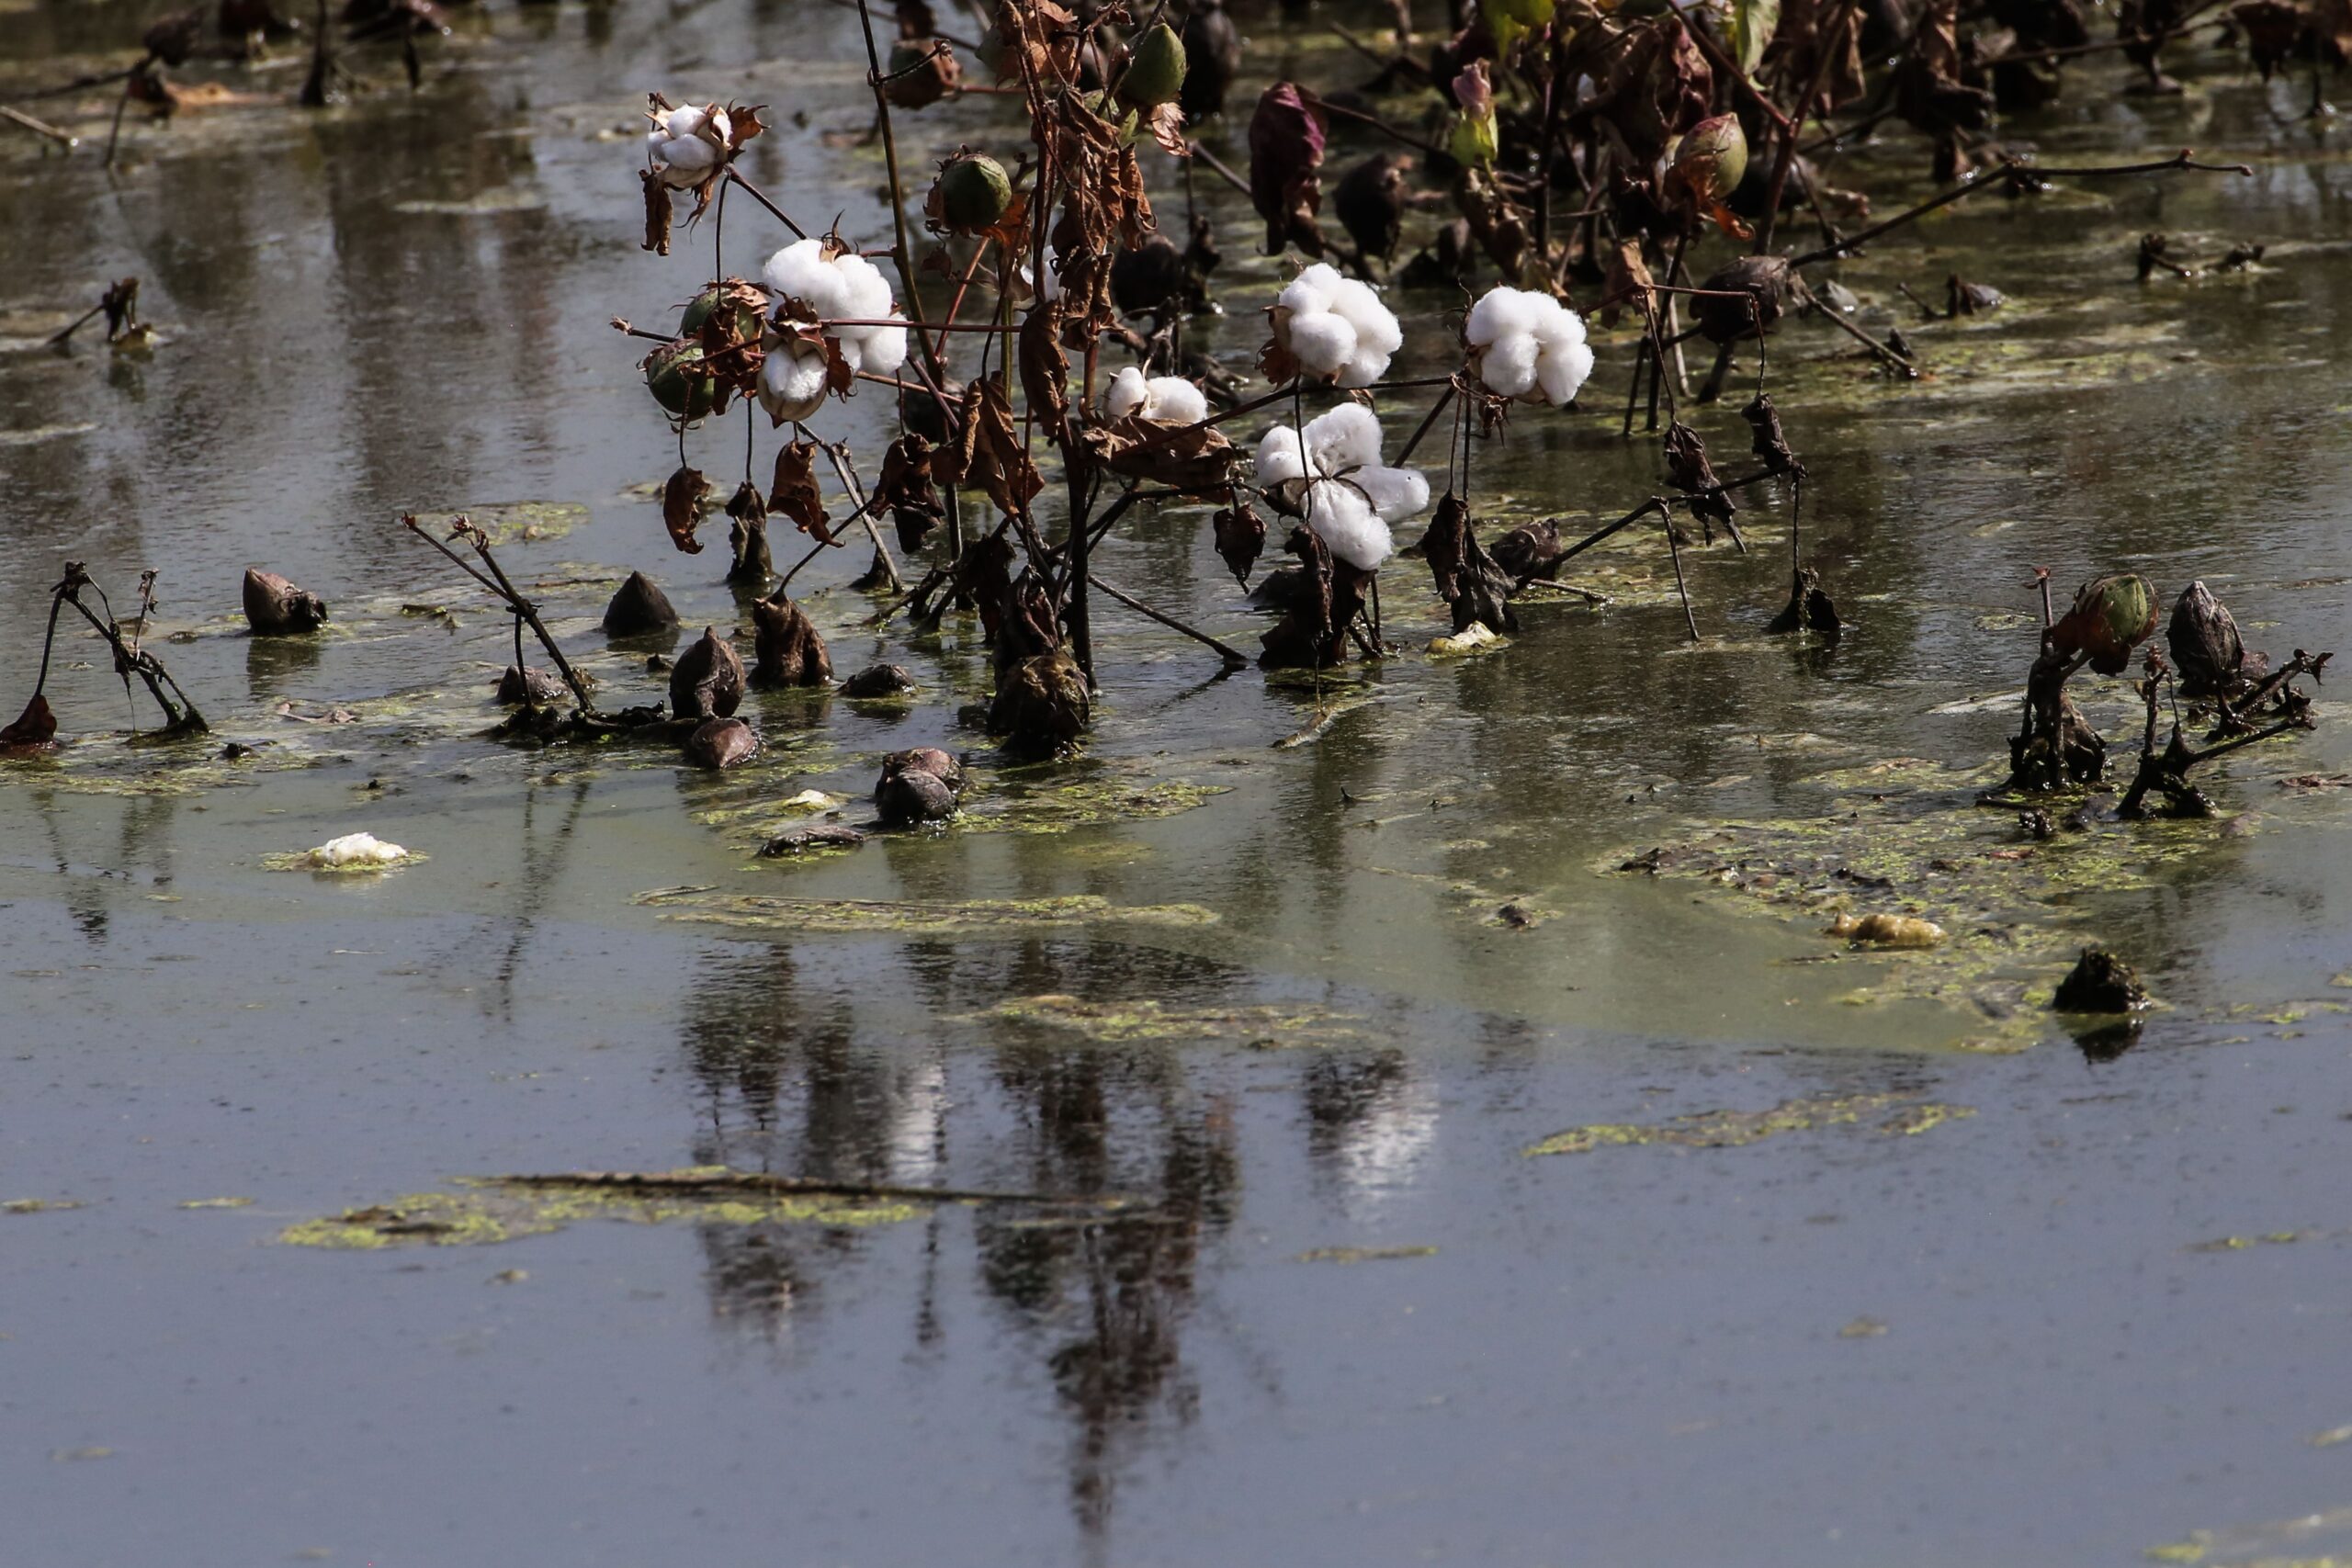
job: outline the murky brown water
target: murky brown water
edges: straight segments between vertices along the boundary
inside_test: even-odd
[[[392,522],[401,510],[496,515],[582,666],[631,699],[655,682],[593,621],[624,569],[655,571],[695,628],[741,619],[718,556],[671,553],[647,494],[675,457],[608,317],[660,321],[708,265],[707,229],[664,263],[639,251],[630,118],[648,87],[805,109],[757,146],[752,176],[793,207],[880,237],[850,12],[723,0],[698,6],[494,10],[429,57],[428,85],[309,118],[266,101],[133,129],[121,174],[0,140],[0,670],[28,681],[59,562],[83,558],[116,594],[161,570],[160,646],[217,733],[161,751],[96,736],[132,716],[102,662],[51,676],[72,751],[0,773],[0,1194],[53,1206],[0,1215],[0,1500],[25,1562],[638,1563],[700,1549],[799,1562],[2118,1563],[2204,1529],[2209,1562],[2342,1551],[2346,1302],[2346,851],[2335,794],[2279,782],[2352,768],[2336,724],[2217,771],[2224,824],[2099,829],[2018,862],[2009,814],[1973,808],[2031,650],[2030,568],[2209,581],[2272,653],[2346,642],[2352,176],[2341,130],[2278,122],[2217,56],[2179,102],[2127,101],[2092,73],[2050,116],[2008,127],[2054,161],[2195,146],[2258,172],[1974,201],[1842,270],[1878,329],[1898,320],[1938,374],[1892,387],[1817,321],[1776,339],[1773,389],[1809,466],[1804,534],[1857,629],[1834,650],[1765,637],[1785,587],[1788,495],[1745,512],[1752,552],[1686,551],[1703,641],[1684,647],[1662,539],[1632,532],[1586,558],[1610,605],[1534,604],[1506,650],[1305,681],[1217,673],[1194,647],[1098,607],[1106,697],[1083,761],[1012,770],[981,748],[970,822],[803,864],[751,854],[804,788],[860,796],[886,749],[976,743],[954,720],[988,678],[975,627],[872,632],[847,558],[810,569],[837,669],[893,659],[922,682],[911,705],[765,694],[762,762],[715,780],[631,752],[515,752],[479,738],[510,628]],[[1014,1202],[605,1217],[449,1184],[466,1176],[720,1164],[804,1178],[1139,1201],[1130,1211]],[[1654,447],[1616,437],[1630,340],[1618,332],[1579,416],[1523,420],[1476,464],[1490,514],[1606,520],[1656,487]],[[1122,531],[1102,573],[1249,646],[1261,625],[1209,548],[1204,512],[1169,509]],[[2042,1005],[2073,947],[2098,939],[2133,957],[2165,1004],[2128,1048],[2072,1039]],[[66,76],[139,28],[131,7],[0,10],[0,92]],[[463,1246],[284,1246],[288,1227],[434,1190],[465,1200]],[[247,564],[284,570],[335,606],[328,636],[290,649],[240,635],[234,583]],[[1929,913],[1956,933],[1939,955],[1854,956],[1818,932],[1828,896]],[[165,340],[146,358],[34,345],[126,274]],[[265,858],[362,827],[425,851],[424,863],[368,881],[269,871]],[[1274,273],[1226,198],[1221,354],[1247,362]],[[2132,243],[2158,227],[2195,256],[2267,241],[2255,272],[2137,287]],[[1894,283],[1933,296],[1955,268],[2011,298],[1983,321],[1918,326]],[[1385,576],[1390,632],[1416,647],[1440,626],[1419,565]],[[924,152],[1002,132],[978,99],[918,119]],[[1634,852],[1696,843],[1734,878],[1618,874]],[[1894,203],[1923,161],[1893,141],[1857,176]],[[1422,367],[1436,364],[1442,297],[1404,298]],[[870,447],[887,410],[866,398],[821,427]],[[1327,47],[1260,17],[1255,61]],[[748,272],[774,237],[736,212],[727,258]],[[2131,729],[2120,684],[2086,694],[2113,743]],[[714,478],[738,459],[734,424],[693,438]],[[1729,404],[1700,421],[1720,455],[1746,444]],[[293,66],[224,80],[268,95],[299,84]],[[1825,881],[1820,855],[1894,883]]]

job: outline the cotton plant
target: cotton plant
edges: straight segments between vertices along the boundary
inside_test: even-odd
[[[1593,369],[1594,358],[1582,318],[1551,295],[1496,285],[1472,307],[1464,331],[1470,369],[1487,389],[1498,396],[1533,403],[1564,406],[1573,400]]]
[[[702,186],[722,165],[729,149],[733,128],[728,111],[715,104],[671,107],[656,94],[650,113],[652,124],[646,136],[649,165],[666,186],[684,191]]]
[[[1274,345],[1306,378],[1346,389],[1366,388],[1378,380],[1403,343],[1399,322],[1371,285],[1343,276],[1327,263],[1309,265],[1281,291],[1270,313]]]
[[[1391,525],[1427,509],[1431,496],[1426,477],[1419,469],[1387,467],[1382,460],[1383,434],[1377,417],[1364,405],[1345,402],[1298,428],[1282,424],[1269,431],[1260,443],[1254,460],[1257,487],[1283,500],[1329,547],[1335,558],[1362,571],[1374,570],[1394,550]]]
[[[908,332],[887,278],[865,257],[824,240],[809,237],[775,252],[765,264],[762,278],[773,306],[756,394],[776,424],[805,419],[819,411],[831,387],[831,366],[827,345],[833,344],[848,371],[888,375],[906,362]]]
[[[1120,370],[1105,394],[1105,412],[1114,422],[1132,417],[1148,421],[1184,425],[1195,424],[1208,417],[1207,399],[1199,386],[1185,378],[1170,376],[1147,378],[1140,369],[1129,367]]]

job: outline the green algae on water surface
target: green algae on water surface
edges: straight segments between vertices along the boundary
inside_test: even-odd
[[[1385,1247],[1334,1247],[1313,1248],[1297,1255],[1295,1261],[1306,1263],[1323,1262],[1347,1264],[1374,1261],[1418,1259],[1437,1256],[1440,1248],[1430,1245]]]
[[[982,1011],[951,1017],[944,1021],[962,1023],[1009,1023],[1077,1036],[1102,1044],[1177,1042],[1238,1041],[1261,1049],[1339,1043],[1359,1038],[1355,1017],[1312,1008],[1292,1009],[1265,1006],[1226,1008],[1186,1008],[1147,998],[1120,1003],[1094,1002],[1062,994],[1043,994],[1008,999]]]
[[[720,893],[707,887],[656,889],[638,896],[633,902],[658,909],[665,919],[811,933],[845,934],[875,933],[929,934],[967,931],[1057,929],[1097,924],[1136,924],[1168,927],[1204,926],[1218,920],[1216,912],[1198,905],[1120,906],[1094,895],[1023,899],[988,899],[951,902],[806,898]]]
[[[289,1226],[277,1238],[285,1245],[337,1249],[376,1249],[410,1245],[488,1245],[555,1231],[581,1220],[608,1219],[647,1224],[672,1222],[738,1225],[795,1224],[833,1227],[859,1227],[904,1222],[922,1213],[922,1205],[898,1199],[872,1199],[839,1194],[741,1190],[716,1196],[538,1182],[525,1186],[492,1180],[470,1184],[469,1191],[418,1193]],[[678,1179],[727,1173],[688,1171],[662,1173]]]
[[[1737,1147],[1781,1134],[1837,1125],[1856,1125],[1876,1113],[1903,1108],[1875,1129],[1884,1135],[1907,1135],[1975,1113],[1969,1108],[1922,1102],[1918,1095],[1907,1093],[1883,1093],[1849,1096],[1822,1096],[1793,1100],[1760,1111],[1717,1111],[1684,1115],[1652,1124],[1604,1123],[1567,1129],[1525,1149],[1528,1156],[1580,1154],[1609,1146],[1668,1145],[1693,1148]]]

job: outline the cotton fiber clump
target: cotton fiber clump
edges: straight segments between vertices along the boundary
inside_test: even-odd
[[[1375,568],[1393,549],[1390,524],[1422,511],[1430,502],[1429,482],[1419,470],[1385,467],[1381,460],[1382,432],[1374,412],[1359,404],[1346,402],[1306,423],[1303,432],[1281,425],[1267,433],[1255,454],[1256,482],[1263,490],[1305,479],[1296,511],[1340,560],[1364,571]]]
[[[908,336],[888,281],[869,261],[852,251],[829,253],[823,242],[812,237],[778,250],[766,263],[762,276],[781,322],[885,321],[884,325],[827,325],[823,334],[839,344],[843,361],[853,372],[893,373],[906,361]],[[822,345],[784,332],[771,332],[759,382],[759,399],[777,423],[810,417],[823,402],[827,388],[827,363]]]
[[[1206,398],[1199,387],[1182,377],[1146,378],[1140,370],[1130,367],[1120,371],[1112,383],[1105,397],[1105,410],[1113,421],[1133,417],[1181,424],[1195,423],[1208,417]]]
[[[1305,375],[1351,389],[1370,386],[1381,377],[1403,340],[1398,321],[1368,284],[1343,276],[1326,263],[1306,267],[1279,295],[1272,314],[1274,339],[1296,359]]]
[[[371,834],[363,831],[338,837],[308,852],[309,864],[324,869],[341,869],[393,864],[409,858],[409,852],[401,846],[379,840]]]
[[[1464,331],[1472,370],[1489,391],[1503,397],[1563,406],[1572,400],[1591,372],[1594,361],[1582,319],[1553,296],[1498,285],[1478,300],[1470,312]]]
[[[656,111],[646,139],[650,165],[668,186],[688,190],[701,184],[718,166],[732,129],[727,112],[715,105],[700,107],[691,106]]]

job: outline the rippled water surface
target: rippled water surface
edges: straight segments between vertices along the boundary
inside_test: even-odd
[[[2130,1563],[2167,1542],[2232,1563],[2352,1551],[2350,939],[2339,716],[2215,768],[2216,823],[2093,826],[2042,845],[1984,807],[2039,625],[2030,569],[2207,581],[2273,656],[2344,643],[2352,562],[2352,171],[2344,133],[2215,57],[2184,60],[2181,99],[2132,100],[2096,69],[2010,134],[2057,164],[2199,151],[2256,170],[1980,197],[1839,269],[1874,331],[1899,322],[1934,374],[1889,384],[1817,320],[1776,335],[1770,384],[1808,466],[1803,537],[1855,626],[1835,648],[1764,634],[1785,592],[1792,494],[1755,493],[1746,539],[1684,550],[1702,640],[1688,643],[1662,536],[1629,529],[1569,576],[1609,602],[1532,601],[1506,649],[1453,662],[1418,651],[1444,625],[1416,560],[1383,576],[1394,660],[1310,678],[1219,673],[1203,649],[1097,603],[1103,696],[1082,759],[1015,767],[956,720],[989,678],[976,624],[873,628],[861,551],[828,556],[798,581],[843,673],[887,657],[916,674],[911,704],[760,694],[761,761],[717,778],[631,748],[515,750],[483,737],[512,627],[395,519],[472,512],[608,697],[652,701],[646,645],[608,646],[594,620],[629,567],[659,576],[695,631],[746,623],[716,551],[672,552],[651,493],[676,457],[610,318],[663,323],[710,265],[711,225],[662,261],[639,250],[634,114],[646,89],[774,105],[751,175],[805,220],[886,240],[854,11],[805,0],[498,8],[462,18],[412,97],[389,58],[355,62],[371,90],[322,115],[288,108],[299,61],[211,75],[252,97],[129,128],[116,175],[10,131],[0,153],[0,705],[22,701],[62,562],[85,560],[120,609],[143,569],[161,572],[154,643],[214,726],[205,739],[138,747],[101,644],[69,633],[49,685],[72,746],[0,780],[0,1500],[11,1563],[653,1564],[707,1553],[789,1563]],[[1519,419],[1473,469],[1483,513],[1597,526],[1659,485],[1654,442],[1619,437],[1632,333],[1617,328],[1580,412]],[[854,821],[882,751],[923,743],[970,750],[977,783],[965,822],[806,862],[754,854],[813,788]],[[1248,647],[1264,626],[1211,550],[1203,510],[1143,510],[1098,559],[1107,577]],[[135,8],[0,2],[0,97],[116,63]],[[857,1188],[825,1199],[646,1201],[466,1184],[483,1176],[718,1166]],[[2127,953],[2163,1003],[2136,1033],[2075,1033],[2046,1005],[2076,947]],[[1227,250],[1213,349],[1247,367],[1276,274],[1244,206],[1202,179]],[[295,646],[243,636],[235,584],[249,564],[286,572],[334,607],[328,633]],[[39,344],[126,275],[162,340],[144,355]],[[274,871],[270,858],[365,827],[427,856],[372,879]],[[1838,909],[1923,913],[1952,933],[1934,953],[1855,954],[1820,931]],[[2132,247],[2153,229],[2193,258],[2265,241],[2255,270],[2139,286]],[[1347,76],[1328,34],[1250,14],[1253,67]],[[1919,147],[1894,136],[1833,168],[1891,209],[1924,190]],[[1007,131],[978,97],[914,118],[910,163]],[[1937,299],[1954,271],[2009,297],[1990,317],[1923,325],[1894,285]],[[1401,294],[1412,372],[1440,365],[1448,297]],[[727,214],[725,262],[749,272],[779,234],[745,202]],[[890,411],[869,393],[819,426],[875,454]],[[733,419],[689,438],[695,461],[731,486],[743,434]],[[2137,727],[2120,682],[2082,694],[2120,756]],[[1746,449],[1734,400],[1697,415],[1723,466]],[[102,141],[102,94],[46,111]],[[1384,409],[1395,443],[1426,405]]]

